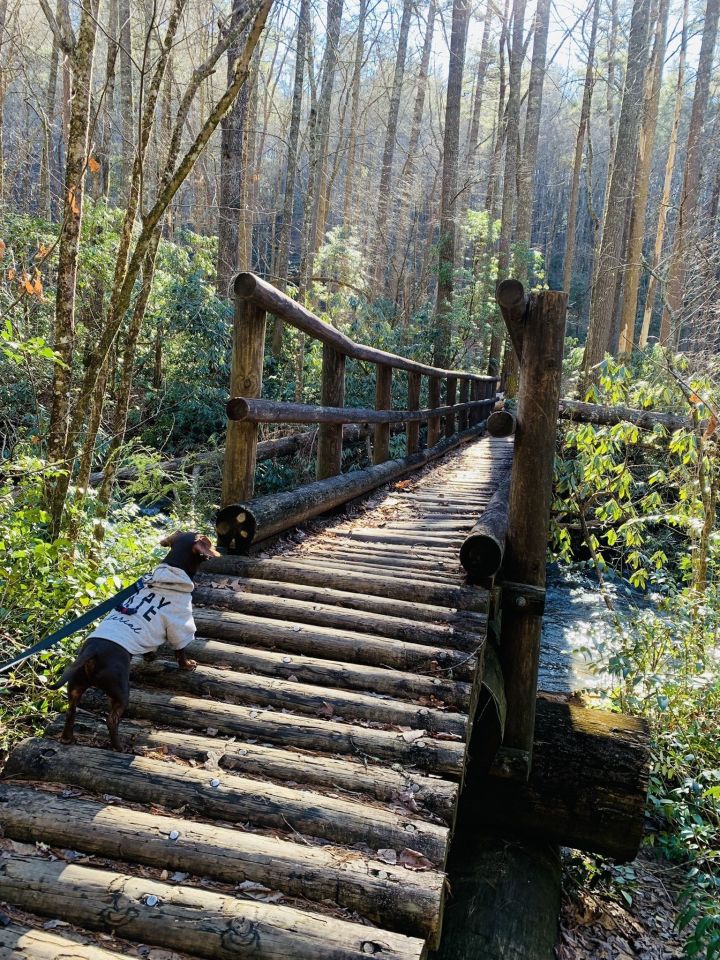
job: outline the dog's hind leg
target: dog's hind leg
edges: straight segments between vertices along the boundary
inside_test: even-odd
[[[89,684],[83,684],[82,679],[79,681],[71,681],[68,687],[68,702],[69,704],[64,727],[61,736],[61,742],[66,745],[72,744],[74,739],[73,734],[75,719],[78,705]]]
[[[110,738],[111,745],[114,750],[118,752],[123,752],[123,747],[118,734],[119,723],[127,708],[129,699],[129,682],[127,677],[124,677],[118,689],[109,694],[111,705],[106,722]]]

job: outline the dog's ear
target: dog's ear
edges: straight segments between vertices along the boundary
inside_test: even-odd
[[[203,557],[207,559],[221,556],[221,554],[216,550],[207,536],[202,535],[197,537],[195,542],[192,547],[193,551],[199,554]]]
[[[167,536],[160,541],[160,545],[163,546],[172,547],[177,538],[181,536],[181,531],[177,531]]]

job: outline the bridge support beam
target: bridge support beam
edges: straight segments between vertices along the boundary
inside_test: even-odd
[[[514,315],[508,326],[520,357],[520,378],[514,458],[510,493],[508,531],[504,560],[504,579],[544,589],[547,542],[552,496],[552,487],[565,326],[566,294],[562,292],[542,291],[529,297],[525,319],[521,321]],[[518,771],[516,764],[511,776],[526,779],[529,774],[534,731],[539,652],[542,616],[518,598],[517,603],[504,606],[502,618],[500,651],[507,701],[507,717],[503,747],[527,754],[524,770]],[[497,297],[502,306],[502,283]]]

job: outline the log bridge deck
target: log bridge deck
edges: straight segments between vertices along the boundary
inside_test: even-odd
[[[194,599],[198,637],[190,650],[199,667],[183,674],[166,658],[135,666],[129,711],[121,726],[128,752],[111,753],[100,711],[80,713],[73,747],[58,743],[59,721],[43,737],[24,741],[10,755],[0,796],[0,957],[105,960],[127,955],[163,960],[175,957],[341,960],[367,956],[398,960],[424,957],[438,943],[446,891],[446,866],[482,673],[488,609],[488,591],[467,584],[458,559],[462,539],[488,502],[512,456],[512,439],[482,437],[413,478],[374,495],[361,520],[341,520],[261,558],[223,557],[199,577]]]

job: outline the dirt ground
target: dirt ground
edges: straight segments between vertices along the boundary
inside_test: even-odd
[[[613,897],[581,889],[572,870],[564,871],[564,892],[556,956],[558,960],[679,960],[683,957],[683,936],[676,931],[677,901],[683,882],[683,871],[649,852],[642,852],[631,866],[636,878],[628,889],[633,904],[624,904],[622,896]]]

